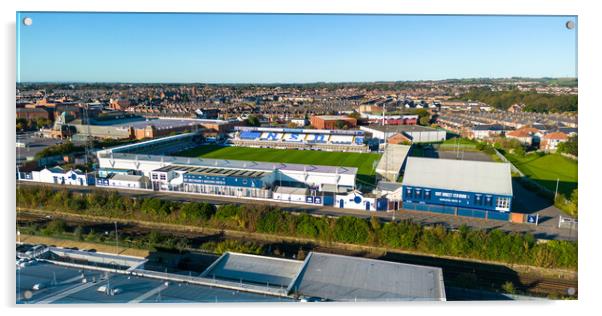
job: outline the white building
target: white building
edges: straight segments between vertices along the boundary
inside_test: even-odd
[[[386,141],[390,137],[398,133],[400,133],[412,140],[413,143],[419,143],[440,142],[446,140],[446,131],[438,129],[416,125],[370,125],[368,126],[360,126],[360,130],[366,131],[366,132],[371,134],[372,138],[378,139],[382,142]]]
[[[31,171],[31,177],[21,178],[21,180],[27,180],[37,182],[67,185],[71,185],[88,186],[88,179],[87,175],[78,169],[66,171],[60,167],[56,166],[51,168],[45,168],[40,171]]]
[[[376,202],[377,202],[375,197],[370,197],[366,196],[359,191],[353,190],[346,194],[337,194],[335,198],[335,203],[334,207],[342,208],[363,210],[372,211],[376,211]]]
[[[151,189],[150,181],[148,177],[141,175],[116,174],[115,174],[108,178],[108,186],[113,187],[133,189]]]
[[[295,203],[305,203],[308,195],[308,188],[286,187],[280,186],[274,191],[273,195],[273,199],[284,202]]]

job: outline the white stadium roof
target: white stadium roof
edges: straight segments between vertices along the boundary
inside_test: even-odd
[[[408,157],[403,180],[403,186],[411,186],[459,191],[485,193],[512,196],[512,185],[510,164],[506,163],[474,161],[428,158]]]

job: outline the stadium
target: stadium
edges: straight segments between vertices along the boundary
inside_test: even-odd
[[[326,130],[304,129],[275,128],[253,127],[235,127],[232,143],[237,146],[265,148],[286,149],[320,150],[327,151],[356,152],[370,152],[368,146],[364,144],[365,136],[365,132],[358,130]]]
[[[301,198],[302,203],[329,205],[334,205],[334,194],[351,190],[355,187],[357,168],[347,167],[252,161],[168,156],[168,154],[177,153],[198,146],[199,136],[194,132],[106,149],[97,152],[100,172],[107,177],[117,174],[139,173],[150,179],[150,189],[157,191],[192,193],[255,199],[272,199],[274,191],[283,192],[290,188],[306,188],[306,195]],[[284,200],[288,202],[295,202],[292,195],[285,195]],[[97,182],[109,183],[100,178]]]

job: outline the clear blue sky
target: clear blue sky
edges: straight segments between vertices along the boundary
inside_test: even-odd
[[[564,24],[575,17],[439,16],[298,15],[184,14],[83,13],[17,13],[17,81],[138,82],[260,83],[424,80],[435,79],[489,77],[576,77],[576,29],[568,30]],[[25,16],[33,18],[32,26],[24,26],[21,22]]]

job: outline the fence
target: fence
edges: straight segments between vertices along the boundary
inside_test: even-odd
[[[502,161],[510,164],[512,172],[519,174],[520,177],[518,179],[519,182],[528,188],[531,188],[537,191],[541,195],[545,197],[553,200],[555,195],[552,191],[538,183],[530,179],[502,154],[498,150],[494,148],[495,153]]]
[[[502,212],[482,210],[461,208],[446,206],[435,205],[425,204],[407,203],[403,203],[403,208],[409,210],[435,213],[475,218],[492,220],[509,221],[510,219],[510,213],[506,212],[507,213]]]

